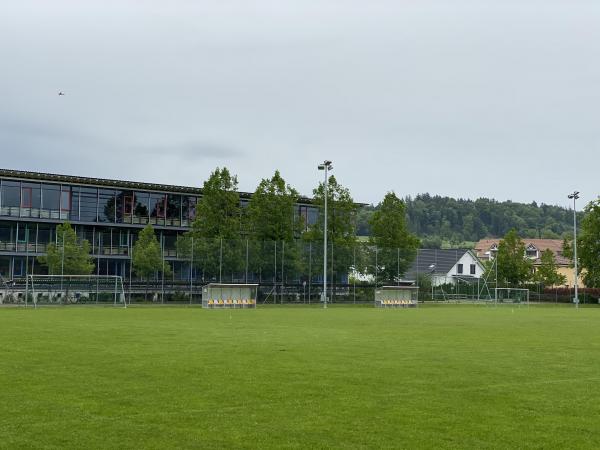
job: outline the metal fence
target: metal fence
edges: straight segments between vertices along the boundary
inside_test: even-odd
[[[268,241],[180,238],[174,242],[160,241],[162,261],[172,269],[167,277],[160,269],[147,279],[139,278],[131,264],[132,242],[127,242],[117,251],[94,251],[92,255],[95,265],[92,275],[113,275],[122,277],[126,298],[132,302],[200,304],[203,286],[209,283],[255,283],[259,285],[257,300],[258,304],[317,304],[322,301],[323,290],[324,252],[322,241],[297,240],[292,242]],[[332,241],[327,248],[327,278],[326,295],[330,303],[373,303],[377,287],[400,284],[408,280],[414,281],[419,288],[419,301],[447,301],[455,298],[480,299],[493,297],[494,283],[485,284],[481,279],[449,279],[448,283],[431,282],[435,276],[424,262],[433,252],[439,267],[442,255],[435,255],[435,250],[406,251],[402,249],[382,247],[363,242],[346,245]],[[37,258],[43,253],[27,248],[24,254],[11,256],[11,265],[21,264],[21,272],[7,280],[5,276],[0,286],[0,302],[17,298],[10,295],[10,290],[17,292],[28,274],[44,274],[48,271]],[[552,291],[538,285],[529,287],[532,301],[564,303],[572,296],[560,289]],[[582,290],[580,295],[582,303],[595,303],[600,293]],[[456,250],[456,257],[462,251]]]

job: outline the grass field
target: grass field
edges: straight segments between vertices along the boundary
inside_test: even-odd
[[[254,310],[212,311],[183,307],[83,308],[0,309],[0,447],[7,448],[382,448],[600,448],[600,308],[535,307],[518,309],[463,306],[445,306],[403,310],[384,310],[362,307],[315,308],[275,307]]]

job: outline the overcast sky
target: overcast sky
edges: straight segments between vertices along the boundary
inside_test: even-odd
[[[239,176],[240,190],[253,191],[260,180],[279,169],[286,180],[306,196],[323,177],[316,164],[331,158],[338,181],[349,188],[357,201],[377,203],[389,189],[402,196],[425,192],[467,198],[487,197],[568,205],[567,194],[575,188],[581,191],[586,202],[600,195],[600,2],[596,0],[455,0],[342,0],[37,1],[4,1],[0,15],[0,167],[77,175],[200,186],[215,167],[226,166]]]

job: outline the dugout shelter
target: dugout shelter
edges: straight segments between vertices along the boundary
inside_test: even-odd
[[[418,295],[419,287],[412,285],[398,285],[394,286],[384,286],[380,287],[375,290],[375,302],[374,300],[375,307],[386,308],[410,308],[417,307],[418,301]]]
[[[258,284],[235,284],[209,283],[202,288],[202,307],[211,309],[234,308],[255,308],[258,288]]]

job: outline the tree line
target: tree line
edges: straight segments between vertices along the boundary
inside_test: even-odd
[[[561,207],[533,202],[529,204],[508,201],[500,202],[492,199],[482,198],[475,200],[461,199],[425,194],[420,194],[415,197],[404,197],[408,219],[408,229],[420,237],[424,248],[433,248],[440,247],[443,241],[458,245],[465,242],[471,242],[488,237],[500,238],[513,228],[522,238],[537,238],[560,239],[572,233],[572,210]],[[373,205],[362,209],[358,216],[357,230],[360,235],[368,236],[370,232],[369,219],[379,207]],[[583,213],[579,212],[579,218],[583,218]]]
[[[325,187],[323,181],[314,188],[312,202],[318,211],[317,220],[306,227],[304,218],[297,214],[298,192],[285,181],[278,170],[271,177],[261,180],[246,206],[240,200],[237,177],[226,168],[217,168],[203,184],[201,197],[196,208],[197,215],[188,232],[179,237],[177,244],[178,253],[190,261],[193,266],[214,277],[222,271],[241,272],[246,254],[251,254],[254,260],[252,265],[267,276],[276,270],[271,262],[272,244],[285,249],[285,270],[289,272],[306,272],[300,254],[301,243],[319,243],[323,242]],[[420,241],[408,230],[405,202],[389,191],[368,220],[372,231],[368,243],[358,255],[353,251],[358,243],[356,228],[359,209],[350,192],[331,174],[327,184],[328,218],[328,242],[336,248],[336,267],[347,275],[352,269],[375,274],[377,278],[392,280],[407,270],[415,256]],[[40,258],[40,263],[47,265],[50,274],[90,274],[93,268],[88,241],[78,241],[72,226],[67,222],[57,230],[57,242],[48,246],[47,255]],[[158,274],[170,275],[172,269],[162,256],[162,251],[152,225],[148,224],[140,233],[132,249],[132,266],[136,276],[147,279]],[[316,267],[323,263],[320,252],[315,252],[311,260]],[[366,261],[377,261],[373,265]]]
[[[349,190],[340,184],[332,174],[328,180],[328,240],[336,249],[336,262],[338,269],[344,272],[357,271],[374,276],[375,281],[394,280],[409,268],[421,243],[415,231],[415,220],[421,225],[417,229],[432,230],[442,222],[449,231],[472,215],[451,213],[453,206],[460,204],[480,218],[475,231],[467,227],[464,235],[455,238],[477,238],[493,235],[503,235],[497,255],[499,282],[515,286],[532,280],[551,285],[561,284],[565,281],[557,274],[553,254],[544,252],[534,279],[531,261],[524,257],[525,249],[521,236],[529,238],[533,230],[552,225],[552,237],[564,236],[564,255],[571,258],[573,244],[569,239],[572,212],[555,206],[522,204],[481,199],[475,201],[455,200],[444,197],[418,196],[414,199],[401,199],[393,192],[388,192],[377,206],[361,209],[354,201]],[[298,192],[286,182],[277,170],[272,177],[261,180],[247,206],[243,206],[240,200],[237,177],[226,168],[217,168],[203,184],[203,194],[197,206],[197,215],[189,230],[180,237],[177,244],[179,253],[189,258],[193,266],[214,275],[224,267],[232,271],[241,271],[244,250],[248,255],[248,246],[252,244],[253,266],[267,274],[277,271],[270,261],[271,243],[286,248],[285,271],[304,272],[298,243],[318,243],[323,241],[325,187],[323,182],[314,188],[312,202],[319,212],[317,220],[306,228],[296,212]],[[57,242],[48,246],[47,254],[38,258],[47,267],[50,274],[90,274],[94,267],[88,240],[79,240],[70,224],[66,222],[57,227]],[[588,204],[580,214],[580,232],[578,238],[578,260],[584,282],[589,287],[600,287],[600,199]],[[172,268],[163,258],[161,246],[152,227],[149,223],[140,233],[132,249],[132,266],[136,276],[147,279],[158,274],[170,275]],[[362,226],[369,227],[368,245],[359,245],[358,235]],[[514,227],[502,234],[502,230],[516,220],[525,228]],[[433,206],[447,204],[451,205],[434,215]],[[320,255],[317,251],[312,260],[318,268]],[[502,211],[510,211],[510,219],[502,218]],[[531,218],[537,214],[541,221],[537,223]],[[430,214],[431,223],[421,221]],[[219,254],[219,259],[209,256]]]

